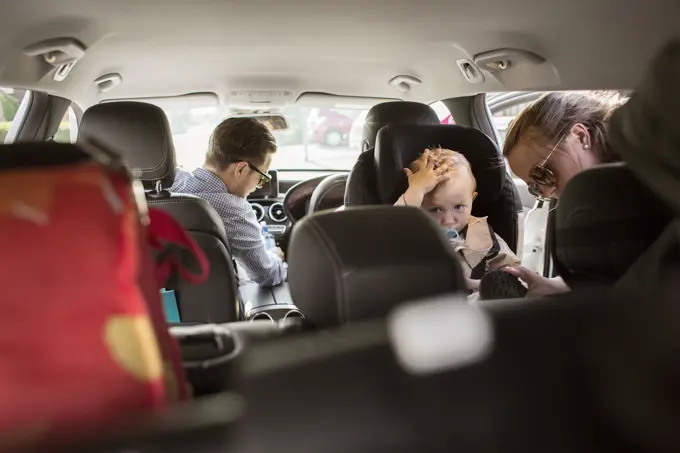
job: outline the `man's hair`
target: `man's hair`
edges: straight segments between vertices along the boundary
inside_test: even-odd
[[[615,91],[601,91],[597,92],[557,92],[547,93],[521,111],[519,115],[513,120],[507,132],[503,147],[503,154],[507,156],[523,136],[549,143],[556,143],[566,134],[573,125],[579,123],[583,124],[591,135],[592,147],[602,162],[608,162],[618,160],[609,143],[607,132],[608,122],[613,112],[627,101],[627,97],[623,96]]]
[[[211,135],[205,163],[219,170],[224,170],[232,163],[240,161],[247,161],[255,165],[260,165],[265,162],[267,154],[276,152],[277,148],[275,138],[266,126],[255,118],[227,118],[218,125]]]

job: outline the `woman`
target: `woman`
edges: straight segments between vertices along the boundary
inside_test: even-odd
[[[514,174],[526,182],[532,195],[543,200],[557,198],[570,179],[578,173],[599,164],[620,161],[619,157],[612,150],[608,139],[607,126],[612,113],[628,100],[617,92],[558,92],[546,94],[523,110],[511,124],[505,139],[503,152]],[[522,267],[507,268],[507,272],[525,281],[529,287],[528,296],[538,296],[565,292],[569,289],[560,277],[548,279]]]

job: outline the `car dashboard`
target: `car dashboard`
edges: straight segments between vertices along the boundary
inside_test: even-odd
[[[285,212],[283,205],[283,195],[286,193],[281,194],[281,188],[278,177],[278,171],[272,169],[269,173],[271,177],[271,181],[256,190],[248,196],[248,200],[256,216],[258,223],[264,222],[275,238],[278,246],[284,248],[287,244],[288,234],[291,226],[291,222]]]
[[[270,170],[271,181],[249,195],[247,199],[255,213],[258,223],[265,222],[269,230],[274,236],[278,247],[286,252],[291,230],[294,223],[306,215],[309,206],[311,195],[318,184],[326,177],[334,173],[325,171],[284,171]],[[321,209],[333,209],[343,205],[344,187],[342,190],[331,193],[322,204]],[[283,206],[287,197],[290,201],[288,207]],[[281,178],[285,174],[285,179]]]

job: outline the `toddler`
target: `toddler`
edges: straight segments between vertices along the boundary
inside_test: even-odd
[[[421,157],[404,170],[408,179],[409,187],[394,205],[418,206],[429,212],[444,229],[460,260],[469,290],[478,292],[480,279],[490,271],[497,270],[507,266],[518,266],[520,261],[502,238],[495,234],[485,219],[471,216],[472,204],[476,196],[476,182],[467,159],[458,152],[446,149],[437,148],[425,150]]]

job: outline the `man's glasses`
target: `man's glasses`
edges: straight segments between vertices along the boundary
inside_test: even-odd
[[[255,166],[249,162],[246,161],[247,164],[249,168],[256,172],[261,176],[257,185],[257,188],[261,188],[265,185],[270,182],[272,178],[271,175],[267,174],[268,173],[263,172]]]
[[[545,167],[545,165],[561,143],[564,137],[564,134],[542,162],[533,166],[529,173],[529,179],[528,190],[530,194],[540,201],[549,201],[553,196],[545,196],[543,193],[543,189],[552,189],[551,194],[555,192],[558,188],[557,179],[553,171]]]
[[[262,171],[254,165],[249,162],[245,160],[239,159],[232,159],[232,162],[236,163],[245,162],[251,170],[257,172],[260,176],[259,182],[256,187],[261,188],[266,184],[270,182],[272,178],[272,176]]]

